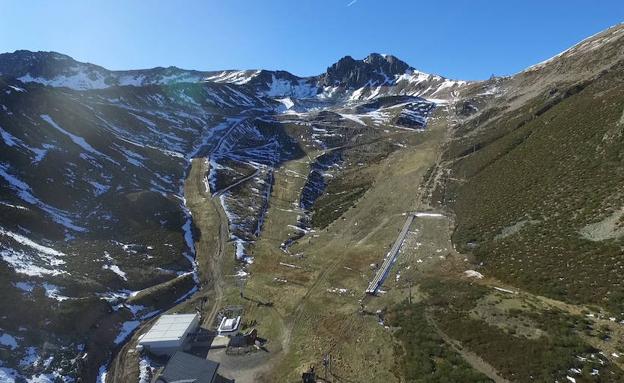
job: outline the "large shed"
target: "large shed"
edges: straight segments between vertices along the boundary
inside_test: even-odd
[[[171,315],[164,315],[160,317],[150,330],[139,338],[138,345],[151,352],[158,355],[170,355],[183,348],[188,335],[196,330],[199,324],[199,314],[173,314]]]
[[[156,383],[188,382],[199,383],[214,383],[218,378],[217,371],[220,364],[215,362],[179,351],[178,350],[171,358],[160,376],[156,379]]]

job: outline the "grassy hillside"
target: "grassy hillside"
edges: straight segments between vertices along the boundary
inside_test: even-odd
[[[624,266],[621,210],[624,205],[624,134],[623,108],[624,98],[623,65],[618,65],[602,73],[593,80],[560,88],[554,86],[521,108],[506,113],[498,111],[485,124],[473,123],[472,131],[449,147],[449,158],[461,158],[453,164],[452,173],[456,180],[450,183],[446,199],[452,201],[457,217],[457,228],[453,239],[462,250],[474,253],[484,265],[484,272],[532,292],[567,301],[597,304],[619,314],[624,312],[624,290],[621,276]]]

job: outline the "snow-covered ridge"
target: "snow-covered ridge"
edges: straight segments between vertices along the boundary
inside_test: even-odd
[[[309,99],[365,100],[384,95],[398,95],[429,96],[433,98],[445,98],[449,88],[454,88],[463,85],[467,82],[450,80],[443,77],[418,71],[393,56],[373,54],[361,60],[356,60],[347,56],[328,68],[327,72],[316,76],[300,77],[284,71],[250,70],[230,70],[206,72],[182,69],[174,67],[124,71],[113,71],[91,64],[78,62],[67,56],[52,52],[38,52],[18,51],[14,53],[0,54],[0,74],[14,77],[24,83],[37,83],[53,87],[64,87],[79,91],[110,88],[116,86],[129,86],[166,85],[184,83],[209,83],[230,84],[234,86],[247,88],[259,97]]]
[[[201,76],[184,73],[160,76],[152,78],[140,73],[134,74],[124,74],[93,72],[86,71],[80,67],[75,67],[67,74],[63,74],[48,78],[40,76],[33,77],[29,72],[17,79],[24,83],[37,83],[53,87],[64,87],[76,90],[84,90],[105,89],[114,86],[132,86],[163,85],[179,83],[195,83],[201,81]]]
[[[24,83],[30,83],[32,82],[54,87],[65,87],[76,90],[103,89],[109,87],[105,82],[105,78],[99,74],[91,76],[84,72],[78,71],[70,75],[60,75],[52,78],[34,77],[29,73],[17,78],[19,80]]]
[[[53,87],[64,87],[76,90],[81,90],[103,89],[115,86],[135,86],[158,85],[182,83],[197,83],[208,73],[171,67],[165,68],[160,67],[142,70],[112,71],[93,64],[75,61],[71,57],[54,52],[43,52],[15,51],[17,52],[0,54],[0,75],[16,78],[23,83],[38,83]]]
[[[429,74],[408,68],[403,74],[395,75],[392,79],[388,78],[384,83],[377,85],[368,84],[365,86],[346,93],[349,101],[371,100],[381,96],[386,96],[390,95],[395,96],[416,96],[431,99],[448,99],[451,90],[455,90],[467,84],[467,81],[459,80],[452,80],[437,75]],[[335,92],[335,89],[330,89],[329,92]]]

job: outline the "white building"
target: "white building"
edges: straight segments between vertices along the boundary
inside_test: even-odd
[[[199,327],[199,314],[174,314],[172,315],[165,315],[161,316],[148,332],[140,336],[138,342],[139,347],[159,355],[170,355],[177,351],[182,349],[187,339],[188,334],[192,333]]]
[[[223,336],[228,335],[235,335],[238,331],[240,323],[241,317],[239,316],[235,318],[230,318],[224,317],[221,322],[218,328],[218,333]]]

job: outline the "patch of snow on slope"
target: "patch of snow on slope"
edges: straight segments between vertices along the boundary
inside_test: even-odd
[[[125,280],[127,280],[126,273],[121,270],[118,265],[113,265],[115,264],[111,265],[104,265],[103,264],[102,269],[106,270],[110,270],[112,272],[116,274],[120,277]]]
[[[145,83],[145,76],[143,75],[122,75],[118,77],[118,84],[121,86],[143,86]]]
[[[7,383],[15,383],[16,379],[19,375],[16,370],[8,368],[0,367],[0,382]]]
[[[26,149],[30,151],[34,156],[33,162],[36,163],[40,162],[45,156],[47,153],[47,149],[53,148],[55,146],[47,144],[43,144],[44,149],[35,148],[27,145],[21,140],[11,134],[0,127],[0,136],[7,146],[12,147],[21,147]]]
[[[298,98],[308,98],[316,96],[318,92],[318,88],[315,86],[308,83],[305,79],[301,79],[296,83],[292,83],[286,79],[277,78],[273,73],[272,76],[272,81],[267,85],[269,89],[261,93],[266,96],[273,97],[286,97],[288,96]]]
[[[84,150],[88,152],[108,159],[112,162],[117,164],[117,162],[113,160],[109,157],[95,149],[90,145],[81,137],[73,134],[67,131],[61,127],[48,115],[43,114],[39,116],[49,124],[63,134],[70,138],[73,142]]]
[[[14,337],[7,333],[3,333],[0,337],[0,345],[10,348],[12,350],[16,349],[18,347],[18,343],[15,337]]]
[[[44,267],[36,265],[35,262],[45,261],[20,251],[14,250],[0,250],[0,258],[12,266],[15,272],[31,276],[58,275],[65,273],[60,271],[55,267]]]
[[[67,213],[42,202],[33,196],[30,186],[15,176],[9,173],[6,165],[0,163],[0,177],[5,179],[11,188],[17,192],[18,197],[19,197],[26,202],[39,207],[52,217],[54,221],[69,229],[80,232],[85,232],[86,229],[73,224],[72,220],[67,217]]]
[[[294,103],[290,97],[286,97],[284,98],[279,98],[275,100],[279,102],[286,108],[284,109],[289,110],[295,105]]]
[[[66,262],[56,257],[66,255],[55,250],[38,244],[20,235],[0,228],[0,234],[5,236],[11,238],[18,243],[35,251],[34,254],[11,248],[6,244],[0,244],[0,247],[4,247],[0,252],[0,257],[14,268],[15,272],[31,276],[54,275],[59,275],[65,273],[58,268]]]
[[[94,191],[95,196],[99,196],[105,193],[109,190],[110,186],[104,185],[94,181],[89,181],[89,182],[93,188],[93,193]]]
[[[231,83],[239,85],[242,85],[247,83],[257,76],[260,72],[262,71],[258,70],[253,72],[245,71],[224,71],[208,77],[204,78],[204,81],[207,81],[221,83]]]
[[[101,366],[100,367],[98,371],[98,375],[96,379],[96,383],[106,383],[106,382],[108,371],[106,367],[106,364],[105,364]]]
[[[481,273],[474,270],[467,270],[463,272],[465,276],[470,278],[483,279],[484,277]]]
[[[408,69],[403,74],[395,76],[395,83],[402,81],[406,81],[413,84],[413,83],[417,84],[431,79],[433,76],[429,74],[415,70]]]
[[[43,283],[43,288],[44,288],[46,292],[46,296],[50,298],[59,301],[63,301],[71,298],[60,294],[60,288],[57,286],[53,284],[49,283]]]
[[[154,372],[154,368],[151,367],[151,360],[146,356],[142,356],[139,361],[139,383],[150,383]]]
[[[35,286],[33,283],[27,282],[16,282],[18,283],[14,283],[14,286],[19,289],[25,292],[29,292],[28,293],[32,292]]]
[[[29,209],[23,206],[19,205],[10,204],[10,203],[4,201],[0,201],[0,205],[3,206],[20,210],[29,210]]]
[[[79,71],[72,75],[68,76],[63,75],[57,76],[51,79],[47,79],[42,77],[33,77],[28,73],[21,77],[17,78],[20,82],[26,83],[33,82],[42,84],[47,86],[58,87],[65,87],[76,90],[102,89],[110,87],[105,81],[105,78],[99,73],[92,73],[92,76],[83,71]]]
[[[48,247],[40,245],[29,239],[18,234],[0,228],[0,235],[8,236],[17,242],[23,245],[30,247],[43,254],[51,256],[65,256],[65,254]],[[65,262],[59,261],[61,262],[56,264],[62,264]]]
[[[433,97],[441,91],[448,88],[452,88],[452,87],[465,85],[468,82],[464,81],[458,81],[445,79],[438,87],[435,92],[434,92],[430,95]]]
[[[16,91],[21,93],[26,92],[25,89],[18,87],[10,85],[8,87]]]
[[[178,74],[174,74],[166,76],[162,76],[158,77],[155,81],[150,81],[149,84],[158,84],[162,85],[182,83],[195,83],[201,80],[199,76],[188,73],[180,73]],[[142,85],[146,85],[145,81]]]
[[[195,258],[196,254],[193,237],[192,230],[192,218],[191,213],[186,204],[186,200],[183,198],[183,203],[181,207],[186,217],[185,223],[183,224],[182,229],[184,236],[185,241],[188,251],[183,251],[183,256],[188,260],[191,265],[193,270],[192,272],[195,283],[199,284],[198,266]]]
[[[444,215],[439,213],[422,212],[419,212],[415,213],[416,218],[417,217],[440,217],[438,218],[444,217]]]
[[[35,347],[28,347],[24,356],[20,361],[19,363],[20,367],[28,367],[33,365],[37,366],[40,362],[41,357],[38,355],[37,348]]]
[[[355,122],[361,125],[367,125],[361,120],[360,116],[362,115],[350,114],[346,114],[340,113],[340,116],[344,118]]]
[[[21,140],[20,140],[4,130],[0,127],[0,135],[3,140],[7,146],[11,147],[16,146],[19,144],[21,144]]]
[[[124,342],[129,335],[140,325],[140,321],[136,320],[131,320],[133,321],[127,321],[122,324],[122,327],[119,333],[116,338],[115,337],[114,343],[118,345]]]

